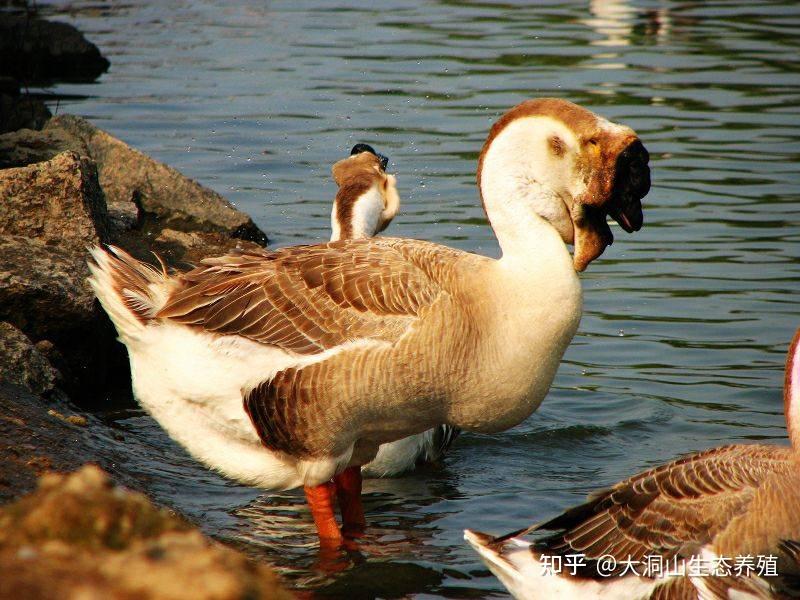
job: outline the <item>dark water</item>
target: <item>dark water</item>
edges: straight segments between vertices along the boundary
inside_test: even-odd
[[[390,233],[432,240],[494,256],[498,248],[480,210],[474,183],[477,153],[493,120],[508,107],[535,95],[566,97],[636,129],[651,152],[654,187],[645,201],[645,229],[630,238],[620,231],[613,247],[583,276],[586,310],[579,332],[541,409],[515,430],[492,436],[464,435],[443,465],[402,479],[368,482],[365,499],[372,528],[361,555],[341,558],[344,570],[333,576],[319,565],[310,521],[298,493],[265,494],[224,481],[175,448],[152,420],[133,410],[114,414],[130,450],[128,467],[142,470],[159,500],[185,511],[215,537],[231,541],[281,570],[293,586],[349,597],[487,597],[504,593],[461,538],[465,526],[501,533],[540,519],[581,499],[589,490],[681,453],[723,443],[756,440],[786,443],[780,391],[785,348],[798,324],[800,103],[800,9],[792,2],[598,2],[594,3],[382,2],[368,9],[363,2],[274,2],[258,8],[237,2],[64,2],[51,10],[82,28],[113,62],[110,72],[94,85],[60,85],[50,91],[79,96],[59,102],[58,111],[82,114],[117,136],[216,189],[252,215],[277,246],[328,238],[330,203],[335,191],[328,169],[357,141],[367,141],[388,154],[398,177],[404,205]]]

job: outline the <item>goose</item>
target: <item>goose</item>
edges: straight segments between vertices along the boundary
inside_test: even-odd
[[[690,454],[641,473],[590,495],[587,502],[543,523],[498,538],[466,529],[465,538],[516,599],[566,597],[578,599],[675,599],[779,598],[800,596],[800,328],[790,346],[785,370],[784,409],[791,445],[728,445]],[[583,555],[585,564],[573,574],[573,569],[547,569],[545,563],[554,564],[553,555],[562,560],[568,555]],[[772,568],[764,558],[760,571],[774,568],[778,576],[764,577],[737,558],[750,556],[753,568],[758,566],[758,557],[777,557]],[[596,560],[611,557],[600,576]],[[672,577],[658,571],[658,565],[671,565]],[[525,541],[522,536],[536,532],[542,537],[532,542]],[[650,577],[644,576],[648,564],[654,565]],[[685,576],[673,575],[684,567]],[[634,563],[635,576],[626,565]]]
[[[347,239],[360,239],[373,237],[386,229],[399,210],[400,200],[396,185],[396,177],[386,172],[389,158],[376,152],[372,146],[359,142],[352,149],[349,157],[334,164],[332,168],[332,175],[338,187],[331,213],[331,242]]]
[[[389,158],[378,153],[368,144],[358,143],[352,149],[349,157],[338,162],[332,168],[332,174],[338,188],[331,214],[331,242],[347,238],[356,239],[372,237],[385,230],[399,209],[400,201],[396,186],[396,176],[386,173]],[[376,457],[362,468],[362,475],[375,478],[396,476],[411,470],[418,464],[433,462],[441,457],[460,433],[459,429],[445,425],[441,425],[418,434],[380,445]]]
[[[474,432],[497,432],[518,424],[538,407],[550,387],[563,353],[577,330],[583,305],[578,274],[613,241],[607,214],[630,233],[642,226],[641,198],[649,191],[648,154],[635,132],[563,99],[534,99],[512,108],[492,127],[478,161],[478,185],[484,208],[503,254],[495,259],[413,239],[378,237],[231,254],[205,259],[195,269],[173,275],[139,262],[117,248],[91,248],[90,283],[128,350],[134,396],[171,436],[201,462],[234,480],[275,491],[303,486],[322,547],[338,547],[363,534],[366,523],[361,502],[361,466],[375,459],[379,446],[444,424]],[[333,511],[338,500],[342,522],[340,527]],[[575,244],[572,257],[566,243]]]

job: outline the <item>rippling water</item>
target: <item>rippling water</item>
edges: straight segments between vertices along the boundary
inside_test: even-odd
[[[686,451],[742,440],[786,441],[780,392],[785,349],[797,325],[800,122],[800,9],[793,2],[592,2],[588,3],[382,2],[367,10],[362,2],[273,2],[257,9],[242,2],[190,1],[113,3],[79,0],[49,10],[81,27],[112,61],[111,71],[93,85],[59,85],[49,91],[69,95],[57,110],[85,115],[117,136],[216,189],[252,215],[276,245],[323,240],[329,235],[329,206],[335,191],[328,169],[357,141],[368,141],[390,156],[404,203],[390,233],[436,241],[495,256],[498,248],[480,210],[474,180],[477,153],[494,118],[521,100],[541,94],[568,98],[636,129],[651,152],[654,186],[645,203],[645,228],[633,237],[618,231],[616,244],[583,275],[586,315],[542,409],[513,431],[491,436],[463,435],[443,465],[402,479],[367,482],[365,500],[372,529],[359,556],[317,557],[310,519],[298,493],[264,494],[222,480],[174,447],[154,422],[133,408],[110,414],[129,448],[128,467],[142,471],[158,499],[188,513],[211,533],[280,568],[292,585],[323,595],[480,597],[502,595],[502,588],[460,539],[463,527],[502,532],[536,521],[580,500],[589,490]]]

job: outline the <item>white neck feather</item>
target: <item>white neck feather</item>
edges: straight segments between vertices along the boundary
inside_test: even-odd
[[[541,253],[546,248],[571,264],[571,259],[564,243],[572,243],[574,234],[568,206],[574,192],[567,187],[573,181],[571,159],[552,157],[547,138],[554,134],[571,144],[575,143],[573,133],[559,121],[546,117],[526,117],[508,124],[492,141],[483,159],[481,175],[481,190],[486,212],[502,250],[504,259],[529,258],[531,253]]]
[[[346,223],[340,222],[338,216],[338,201],[334,202],[331,214],[331,222],[332,230],[331,241],[337,241],[345,237],[354,239],[367,238],[373,237],[378,231],[381,223],[381,215],[384,210],[384,199],[377,183],[355,200],[349,222],[351,228],[346,227]],[[347,235],[349,228],[351,233]]]

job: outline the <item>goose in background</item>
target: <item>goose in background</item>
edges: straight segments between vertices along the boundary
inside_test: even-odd
[[[497,538],[467,530],[464,535],[490,569],[516,598],[533,600],[560,597],[580,599],[748,599],[800,597],[800,328],[789,347],[784,384],[784,411],[791,445],[730,445],[694,453],[636,475],[609,488],[592,493],[586,503],[570,509],[552,520]],[[586,564],[573,575],[571,569],[562,569],[560,574],[544,567],[548,556],[584,555]],[[667,577],[653,569],[651,576],[636,576],[627,569],[625,561],[633,561],[638,575],[645,575],[648,564],[674,565],[686,565],[686,575]],[[757,557],[775,557],[775,576],[757,576]],[[753,572],[735,566],[737,557],[752,557]],[[529,533],[540,536],[531,543],[521,538]],[[605,557],[606,565],[616,564],[613,570],[597,565]],[[772,568],[762,563],[761,571]]]
[[[385,230],[398,211],[400,204],[395,175],[385,173],[389,158],[378,153],[369,144],[359,143],[354,146],[349,157],[338,162],[332,168],[333,177],[339,187],[331,214],[332,233],[331,240],[369,238]],[[460,432],[457,428],[441,425],[418,434],[380,445],[376,457],[362,468],[362,474],[367,477],[387,477],[396,476],[411,470],[418,464],[435,462],[441,458]]]
[[[332,174],[338,189],[331,212],[331,241],[370,238],[385,230],[399,210],[400,200],[396,185],[396,177],[386,172],[389,158],[376,152],[372,146],[360,142],[352,148],[350,156],[333,164]]]
[[[578,274],[614,240],[606,218],[609,214],[629,233],[642,227],[641,199],[649,190],[648,154],[635,132],[562,99],[541,99],[524,102],[507,112],[492,128],[478,160],[478,185],[485,210],[503,253],[498,260],[419,240],[379,237],[252,252],[243,251],[205,260],[196,269],[173,275],[155,269],[114,248],[92,248],[90,283],[128,350],[134,394],[143,407],[200,462],[240,482],[276,491],[303,486],[322,545],[334,547],[363,532],[365,520],[361,503],[361,467],[374,459],[380,446],[444,424],[475,432],[497,432],[518,424],[536,410],[549,389],[561,359],[578,326],[582,310],[582,293]],[[343,517],[340,528],[334,512],[337,500]]]

